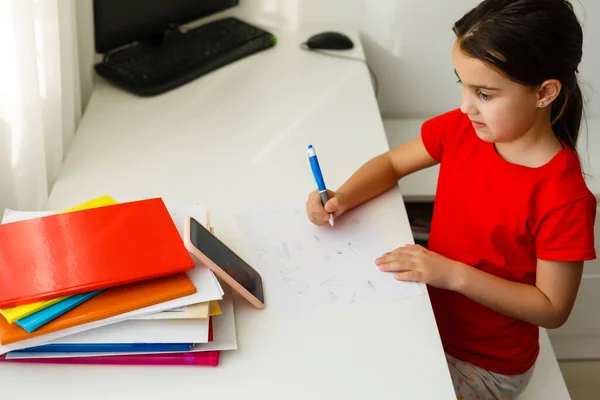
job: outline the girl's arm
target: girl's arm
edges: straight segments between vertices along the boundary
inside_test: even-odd
[[[346,209],[350,209],[392,188],[403,177],[418,170],[435,165],[437,161],[429,155],[420,137],[418,137],[370,160],[363,165],[336,191],[336,195],[344,198]]]
[[[583,262],[564,262],[537,260],[536,286],[509,281],[463,264],[457,268],[455,290],[464,295],[500,313],[546,328],[553,329],[562,326],[567,320],[574,304],[579,287],[583,271]]]
[[[325,206],[321,204],[321,199],[317,190],[310,193],[306,204],[306,211],[309,218],[314,224],[323,225],[328,223],[330,212],[336,218],[345,212],[388,190],[397,184],[398,180],[411,173],[439,163],[429,155],[420,136],[370,160],[363,165],[335,192],[329,192],[329,200]]]
[[[452,260],[418,245],[407,245],[384,254],[375,261],[382,271],[396,272],[395,278],[404,281],[419,281],[439,288],[458,292],[502,314],[546,328],[553,329],[562,326],[570,315],[579,287],[583,271],[583,262],[566,262],[537,260],[536,282],[535,286],[507,280],[488,273],[460,262]]]

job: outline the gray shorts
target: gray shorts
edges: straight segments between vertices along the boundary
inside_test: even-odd
[[[455,392],[458,400],[509,400],[516,399],[519,394],[525,389],[531,378],[535,365],[524,374],[518,375],[505,375],[492,372],[455,358],[446,354],[447,361],[454,387]]]

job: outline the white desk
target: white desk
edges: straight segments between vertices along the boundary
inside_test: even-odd
[[[366,67],[362,63],[326,57],[301,51],[298,43],[324,28],[297,32],[272,29],[279,39],[276,47],[219,70],[171,93],[152,98],[139,98],[99,81],[47,205],[48,210],[60,209],[106,193],[121,201],[157,196],[181,203],[204,203],[210,208],[217,235],[244,257],[250,255],[232,221],[232,212],[249,201],[303,201],[315,187],[306,156],[306,144],[315,144],[328,186],[336,188],[366,160],[388,149],[386,139]],[[116,398],[171,399],[195,398],[336,399],[455,399],[428,296],[420,296],[351,313],[340,313],[307,320],[283,317],[268,309],[268,282],[265,281],[267,308],[259,312],[236,298],[236,316],[239,350],[223,353],[219,367],[177,367],[54,366],[0,364],[0,381],[11,383],[3,389],[3,396],[14,397],[21,393],[21,386],[34,398],[59,399],[67,392],[85,395],[86,400]],[[400,192],[396,189],[375,201],[372,215],[379,223],[392,247],[412,240]],[[357,45],[353,55],[364,55],[356,33],[349,33]]]

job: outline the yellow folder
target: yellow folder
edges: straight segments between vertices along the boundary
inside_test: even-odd
[[[209,315],[212,316],[220,315],[222,312],[222,311],[219,304],[216,300],[212,300],[209,304]]]
[[[18,320],[57,303],[65,299],[70,296],[66,296],[58,298],[24,305],[5,309],[0,309],[0,314],[5,317],[8,323],[13,323]],[[62,211],[58,214],[69,212],[100,207],[117,204],[115,200],[108,196],[103,196]]]

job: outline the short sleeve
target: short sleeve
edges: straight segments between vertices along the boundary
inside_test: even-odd
[[[592,260],[596,258],[596,254],[594,246],[594,228],[596,213],[596,201],[594,197],[588,196],[551,212],[542,222],[536,238],[536,251],[538,259],[557,261],[581,261]]]
[[[434,117],[424,122],[421,127],[421,138],[425,147],[428,152],[436,161],[441,162],[444,151],[448,146],[448,133],[457,128],[461,118],[465,115],[458,109],[456,109]]]

